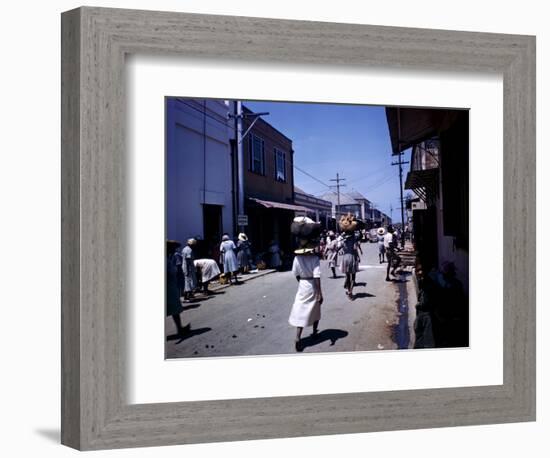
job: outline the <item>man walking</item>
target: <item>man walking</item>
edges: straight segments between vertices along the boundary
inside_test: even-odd
[[[397,263],[398,257],[396,253],[397,245],[397,238],[395,234],[393,226],[389,225],[387,229],[387,233],[384,237],[384,246],[386,254],[387,264],[386,281],[391,281],[390,274],[390,268],[391,270],[391,275],[395,277],[395,268],[397,267]]]

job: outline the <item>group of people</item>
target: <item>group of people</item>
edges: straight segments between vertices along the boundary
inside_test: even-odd
[[[190,325],[182,326],[180,314],[183,310],[181,299],[186,303],[193,299],[196,292],[200,292],[206,296],[212,294],[209,288],[210,282],[221,276],[223,271],[230,283],[237,284],[238,280],[237,274],[241,272],[246,273],[250,270],[251,246],[245,233],[240,233],[236,245],[230,238],[228,234],[223,234],[219,249],[220,255],[219,263],[213,259],[207,258],[196,258],[195,251],[197,244],[197,238],[189,238],[183,248],[180,242],[173,240],[166,241],[166,257],[167,261],[166,276],[167,315],[172,317],[176,326],[177,334],[182,335],[189,331]]]

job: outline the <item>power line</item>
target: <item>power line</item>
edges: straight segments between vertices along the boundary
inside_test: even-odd
[[[385,165],[381,167],[372,171],[367,175],[348,181],[348,184],[354,183],[361,180],[371,177],[379,173],[387,168],[387,165]]]
[[[177,100],[179,101],[190,108],[210,118],[226,127],[233,127],[229,124],[227,123],[230,121],[221,121],[220,119],[213,116],[208,113],[204,110],[202,110],[194,106],[186,101],[186,99],[180,98],[178,96]]]

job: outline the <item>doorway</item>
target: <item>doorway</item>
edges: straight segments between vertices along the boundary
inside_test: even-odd
[[[222,211],[223,206],[219,205],[203,204],[203,217],[204,239],[206,246],[207,256],[213,259],[217,259],[215,249],[220,244],[223,230]]]

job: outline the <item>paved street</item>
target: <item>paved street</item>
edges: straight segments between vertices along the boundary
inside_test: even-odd
[[[219,290],[216,295],[204,299],[198,294],[196,302],[185,304],[182,316],[183,323],[191,323],[192,332],[183,340],[175,337],[175,327],[171,318],[166,319],[167,340],[166,349],[166,358],[282,354],[295,353],[294,346],[295,328],[288,324],[288,318],[297,288],[297,282],[291,272],[276,272]],[[414,335],[412,329],[416,301],[413,283],[410,274],[404,273],[397,282],[385,282],[386,265],[378,262],[377,243],[362,243],[361,267],[356,280],[359,286],[354,289],[355,300],[349,300],[344,293],[344,276],[337,271],[339,278],[333,280],[326,261],[322,261],[322,277],[321,282],[324,298],[321,321],[319,326],[320,336],[316,339],[306,339],[304,353],[319,352],[382,350],[413,347]],[[303,338],[310,334],[312,328],[304,328]]]

